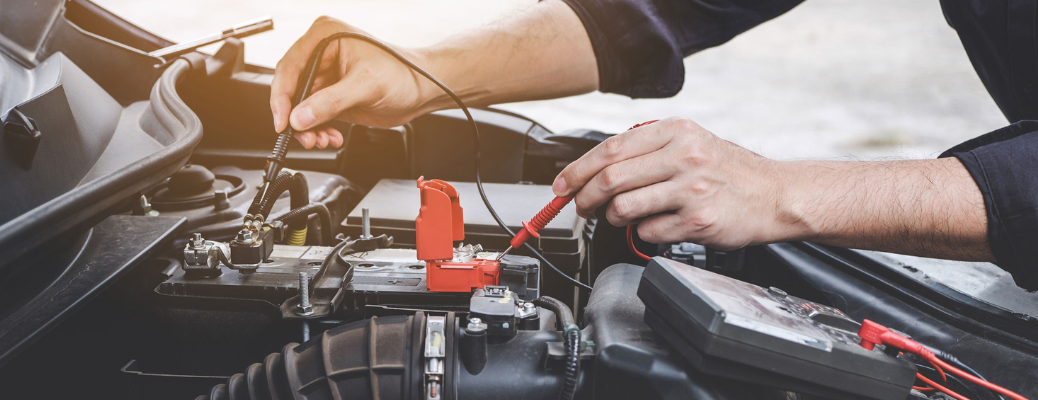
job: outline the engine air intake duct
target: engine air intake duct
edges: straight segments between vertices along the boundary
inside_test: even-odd
[[[338,400],[351,399],[419,399],[424,397],[421,382],[420,349],[426,317],[421,311],[412,316],[395,316],[377,317],[344,325],[327,331],[303,344],[289,343],[282,352],[269,354],[263,362],[250,365],[245,372],[233,375],[227,383],[214,386],[209,394],[200,396],[195,400],[288,400],[297,398]]]

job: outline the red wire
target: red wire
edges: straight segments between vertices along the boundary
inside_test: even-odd
[[[870,350],[877,344],[883,344],[889,346],[894,346],[900,349],[917,355],[927,360],[944,376],[942,368],[967,380],[1015,400],[1026,400],[1028,399],[1016,393],[956,368],[938,357],[934,353],[915,341],[890,330],[883,326],[866,319],[858,333],[863,347]],[[948,390],[921,375],[917,374],[919,379],[944,392],[951,394]]]
[[[627,244],[631,252],[640,258],[644,260],[650,260],[650,257],[642,253],[635,247],[633,239],[633,229],[638,224],[632,224],[627,226],[626,234]],[[630,130],[657,122],[659,120],[653,120],[640,123],[635,125],[627,130]]]
[[[969,399],[927,378],[921,374],[917,373],[917,378],[922,381],[930,385],[944,393],[956,399],[961,400],[969,400]]]
[[[1002,387],[976,377],[957,368],[934,356],[932,358],[934,362],[950,372],[966,379],[972,382],[1008,397],[1017,400],[1027,400],[1025,397]]]
[[[934,367],[941,377],[943,382],[947,384],[947,377],[941,367],[938,365],[932,360],[928,360],[930,364]]]
[[[633,230],[636,226],[636,224],[632,224],[627,226],[626,234],[627,244],[631,252],[640,258],[646,260],[650,260],[650,257],[642,253],[635,247],[633,239]]]

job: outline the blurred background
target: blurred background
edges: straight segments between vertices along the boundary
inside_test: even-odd
[[[687,116],[722,137],[770,157],[782,159],[815,158],[869,159],[931,158],[955,144],[1005,125],[1006,121],[977,78],[954,31],[947,25],[936,0],[810,0],[784,15],[738,37],[724,45],[686,58],[686,81],[683,89],[675,98],[634,100],[621,96],[597,93],[556,100],[503,104],[497,107],[524,114],[556,132],[577,128],[588,128],[618,133],[639,122],[672,116]],[[275,30],[245,39],[247,62],[272,67],[318,16],[326,15],[341,19],[390,42],[406,46],[427,46],[455,33],[490,24],[502,17],[533,5],[536,0],[318,0],[296,1],[246,0],[95,0],[99,5],[163,37],[179,42],[210,34],[240,22],[268,15],[273,16]]]

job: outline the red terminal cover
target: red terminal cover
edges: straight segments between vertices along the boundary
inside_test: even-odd
[[[454,258],[453,247],[453,242],[464,240],[464,225],[463,212],[456,189],[446,182],[439,180],[424,181],[424,177],[420,177],[417,181],[417,186],[420,190],[421,204],[419,215],[416,220],[416,240],[418,260],[450,260]]]
[[[416,234],[417,258],[426,262],[427,288],[434,292],[469,292],[474,288],[481,288],[487,285],[497,285],[500,266],[497,260],[475,259],[465,263],[453,262],[454,256],[453,242],[464,240],[464,220],[458,192],[448,183],[441,180],[425,181],[423,176],[416,181],[420,192],[421,204],[419,215],[416,219]]]

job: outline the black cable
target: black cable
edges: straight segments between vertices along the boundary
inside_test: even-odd
[[[412,62],[392,48],[371,36],[353,32],[339,32],[322,39],[312,53],[307,65],[307,74],[305,79],[301,80],[302,86],[297,89],[297,98],[293,106],[294,107],[308,97],[324,52],[328,44],[335,40],[349,38],[357,39],[373,45],[386,52],[439,87],[459,106],[472,126],[474,135],[474,142],[475,180],[481,199],[499,227],[511,237],[515,235],[498,215],[486,196],[481,179],[480,168],[481,148],[478,126],[464,102],[448,87],[432,75]],[[279,169],[284,159],[284,152],[282,148],[287,148],[286,138],[291,137],[294,132],[290,123],[285,131],[280,134],[273,154],[270,159],[272,165]],[[524,245],[528,250],[557,273],[578,287],[588,290],[593,288],[573,278],[563,272],[546,259],[547,258],[528,243]]]
[[[296,171],[285,169],[280,169],[273,180],[267,183],[262,190],[257,193],[247,213],[256,216],[261,216],[266,219],[278,199],[284,191],[289,191],[290,195],[290,208],[295,209],[303,207],[309,204],[309,191],[308,184],[304,175]]]
[[[563,378],[563,384],[560,393],[560,400],[572,400],[576,394],[580,373],[580,356],[582,344],[581,332],[575,321],[572,311],[565,304],[558,300],[547,296],[541,296],[533,301],[534,304],[554,312],[559,322],[563,327],[563,337],[566,354],[565,361],[566,365]]]
[[[988,379],[984,378],[981,374],[966,364],[950,353],[944,351],[930,346],[924,345],[926,349],[934,353],[938,357],[960,369],[973,375],[981,380],[988,381]],[[1000,400],[1006,400],[1000,393],[993,391],[989,391],[992,393]]]
[[[979,394],[970,387],[966,385],[964,381],[960,380],[957,376],[946,372],[945,375],[949,381],[956,383],[961,388],[969,392],[971,399],[981,399],[985,398],[978,395]],[[932,379],[935,381],[940,381],[940,377],[936,370],[931,366],[917,363],[916,367],[922,370],[932,373],[935,378]],[[998,398],[1001,398],[1000,394],[993,392],[989,392]],[[948,388],[952,390],[957,388]],[[937,393],[941,393],[939,390]]]
[[[324,203],[311,203],[302,207],[293,209],[275,219],[275,221],[284,221],[290,225],[302,228],[306,226],[309,215],[317,213],[321,228],[320,242],[318,245],[325,246],[329,245],[333,242],[332,237],[332,226],[330,212]]]

